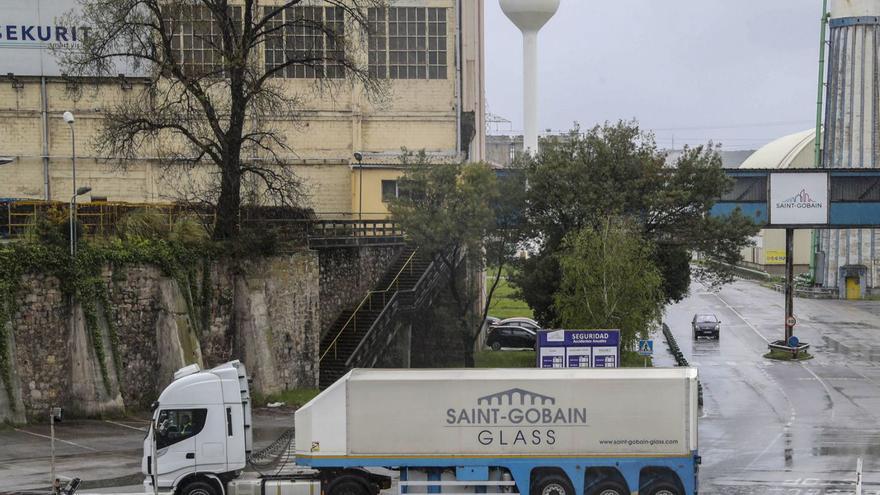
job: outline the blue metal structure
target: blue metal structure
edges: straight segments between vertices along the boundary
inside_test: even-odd
[[[880,169],[730,169],[725,172],[735,181],[734,187],[715,204],[710,213],[714,216],[726,216],[732,214],[736,209],[762,227],[773,228],[861,228],[880,227]],[[768,218],[769,200],[769,179],[770,173],[825,172],[829,174],[829,220],[828,224],[800,225],[795,226],[780,224],[772,224]]]

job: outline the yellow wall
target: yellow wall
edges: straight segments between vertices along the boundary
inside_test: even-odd
[[[382,201],[382,180],[397,180],[403,174],[403,170],[388,168],[356,168],[351,169],[351,192],[353,211],[358,213],[361,203],[361,175],[363,179],[363,204],[363,219],[380,219],[388,216],[388,204]]]
[[[369,98],[348,81],[335,81],[328,86],[318,86],[315,81],[296,79],[273,80],[286,92],[299,96],[302,103],[297,120],[276,120],[272,125],[281,131],[293,152],[283,152],[284,159],[304,182],[309,205],[321,213],[356,212],[360,203],[359,188],[352,172],[354,151],[361,151],[373,168],[364,171],[364,212],[383,213],[388,212],[381,200],[381,179],[398,177],[401,172],[395,168],[401,149],[423,150],[452,160],[460,157],[457,146],[455,45],[456,31],[453,0],[413,0],[411,4],[447,8],[447,78],[443,80],[385,80],[383,99]],[[128,162],[110,161],[97,153],[92,144],[100,132],[103,116],[110,107],[127,99],[142,98],[145,87],[141,81],[133,81],[132,89],[124,89],[115,78],[85,83],[74,93],[61,78],[49,78],[47,88],[48,120],[48,182],[52,200],[68,201],[72,192],[70,128],[60,119],[63,111],[71,111],[76,115],[77,186],[90,185],[94,194],[110,201],[145,202],[167,202],[176,198],[179,180],[166,176],[153,152],[146,150],[138,158]],[[0,197],[42,199],[45,195],[40,83],[38,78],[21,76],[22,88],[15,88],[9,83],[0,83],[0,156],[15,158],[12,164],[0,166]],[[462,35],[470,66],[465,68],[466,110],[478,111],[478,122],[482,122],[482,20],[476,23],[469,21]],[[472,159],[482,159],[482,135],[472,148]],[[469,9],[481,14],[483,8],[469,0]],[[209,163],[199,174],[209,173],[212,168]]]
[[[759,232],[758,237],[761,241],[760,245],[742,249],[743,261],[765,268],[770,267],[785,267],[785,230],[779,229],[764,229]],[[795,265],[809,265],[811,256],[812,231],[808,229],[796,229],[794,233],[794,244],[793,248]]]

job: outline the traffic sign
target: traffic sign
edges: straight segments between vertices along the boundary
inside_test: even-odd
[[[638,346],[638,351],[640,355],[645,356],[651,356],[653,353],[653,340],[640,340]]]
[[[799,344],[799,339],[795,336],[791,336],[788,340],[788,346],[792,348],[797,348]]]
[[[790,327],[792,327],[796,325],[797,323],[797,321],[795,317],[793,316],[789,316],[786,320],[786,324]]]

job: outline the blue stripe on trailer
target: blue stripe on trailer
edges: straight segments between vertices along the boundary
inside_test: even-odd
[[[408,468],[423,468],[430,472],[429,468],[442,468],[488,466],[505,468],[509,470],[513,477],[521,494],[530,494],[530,479],[532,470],[539,468],[558,468],[563,470],[571,480],[577,495],[583,495],[585,470],[592,468],[615,468],[622,474],[632,492],[638,491],[640,473],[645,468],[667,468],[677,474],[684,488],[684,493],[689,495],[695,493],[697,451],[683,456],[655,456],[579,457],[527,456],[505,457],[461,457],[457,456],[415,457],[297,456],[296,464],[316,468],[376,467],[399,468],[402,474]]]

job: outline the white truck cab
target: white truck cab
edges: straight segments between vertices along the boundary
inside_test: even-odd
[[[174,380],[161,394],[153,406],[152,424],[144,441],[144,456],[142,462],[142,471],[147,477],[145,482],[150,493],[155,489],[178,492],[181,487],[198,483],[209,483],[216,493],[224,493],[223,486],[246,466],[247,458],[252,449],[251,406],[246,370],[242,363],[234,361],[203,372],[196,364],[181,369],[175,373]]]

